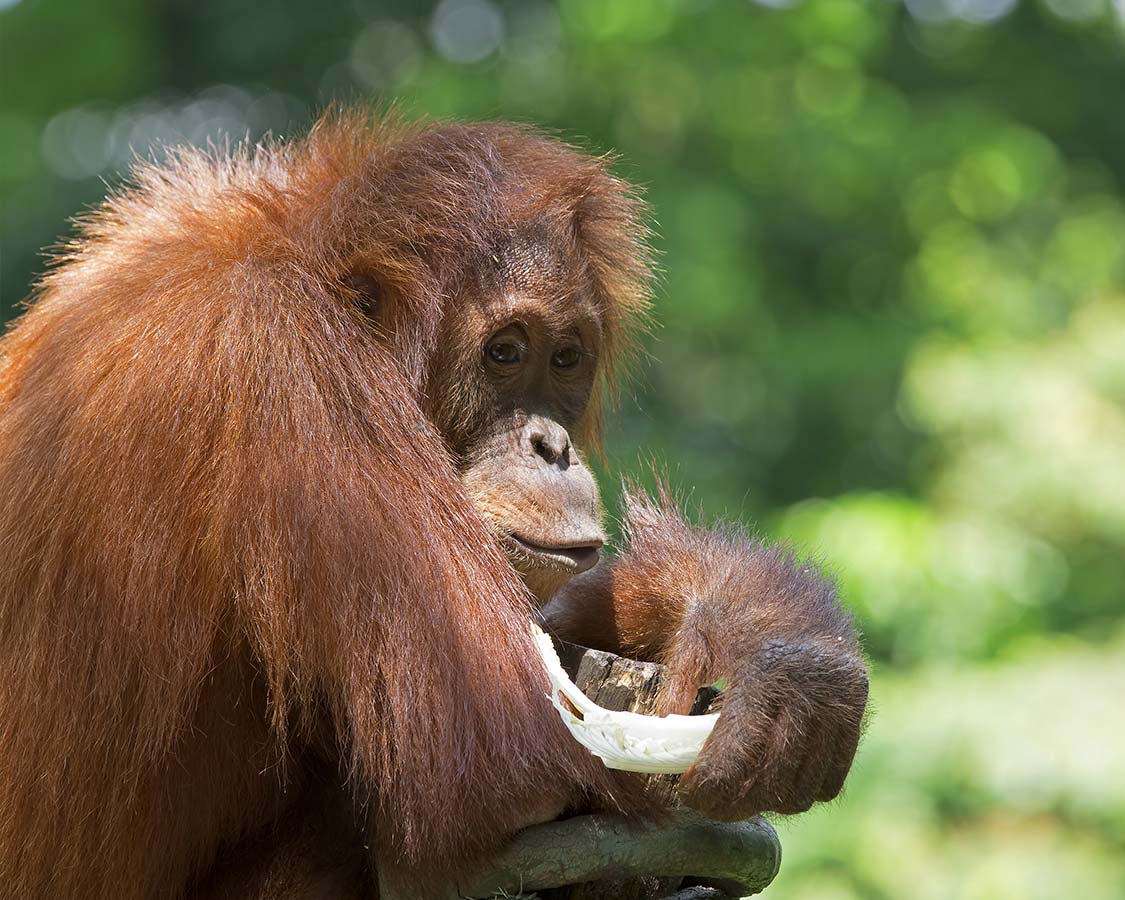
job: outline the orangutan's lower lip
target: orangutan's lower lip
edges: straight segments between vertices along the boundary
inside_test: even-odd
[[[528,540],[518,535],[513,534],[509,536],[509,541],[520,555],[533,558],[537,562],[570,569],[577,573],[586,571],[598,563],[601,541],[563,546],[550,546]]]

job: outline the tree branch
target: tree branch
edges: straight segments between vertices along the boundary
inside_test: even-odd
[[[545,889],[601,879],[651,876],[692,876],[738,882],[743,896],[759,892],[774,879],[780,864],[780,845],[772,828],[761,818],[739,823],[714,823],[685,808],[672,810],[668,821],[659,825],[631,825],[609,816],[581,816],[528,828],[519,833],[509,845],[488,862],[486,869],[460,886],[460,896],[475,898],[490,897],[498,893]]]

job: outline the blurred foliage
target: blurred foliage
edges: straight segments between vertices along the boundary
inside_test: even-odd
[[[782,826],[787,860],[770,897],[1125,897],[1125,725],[1120,698],[1125,671],[1125,3],[1106,0],[770,0],[562,0],[558,2],[356,0],[334,4],[237,0],[0,0],[1,317],[11,317],[66,219],[118,181],[132,154],[160,156],[160,143],[296,132],[331,99],[394,101],[413,114],[519,118],[549,126],[593,149],[620,152],[619,171],[650,189],[664,271],[647,363],[626,393],[607,448],[610,471],[644,471],[647,458],[660,460],[695,504],[805,546],[837,573],[864,628],[876,668],[873,719],[845,799]]]

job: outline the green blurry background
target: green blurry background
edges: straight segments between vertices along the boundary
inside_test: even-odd
[[[259,3],[242,0],[0,0],[3,79],[0,106],[1,318],[11,318],[68,217],[101,196],[136,154],[150,155],[154,142],[296,132],[330,99],[396,98],[410,113],[528,119],[623,157],[619,171],[649,188],[665,270],[650,349],[609,436],[608,469],[630,472],[654,456],[698,506],[808,547],[837,573],[861,621],[874,665],[874,716],[845,797],[830,807],[779,824],[786,855],[772,898],[1125,898],[1125,165],[1125,3],[1100,0],[910,0],[905,4],[856,0],[626,0]]]

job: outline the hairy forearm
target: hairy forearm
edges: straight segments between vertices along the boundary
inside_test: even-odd
[[[833,657],[861,659],[854,627],[839,603],[833,583],[813,566],[798,561],[788,549],[761,543],[732,528],[705,529],[687,524],[670,505],[628,498],[627,545],[622,556],[573,581],[543,611],[548,625],[563,638],[636,658],[664,661],[671,671],[665,701],[670,710],[690,703],[698,685],[723,677],[750,675],[745,669],[775,666],[794,654],[821,656],[830,650]]]
[[[686,524],[662,494],[660,503],[627,498],[627,544],[621,557],[576,580],[544,608],[545,623],[562,638],[665,663],[668,672],[658,700],[658,712],[687,712],[699,686],[723,677],[722,712],[698,759],[679,781],[678,794],[685,803],[713,818],[734,820],[763,811],[797,813],[839,794],[858,745],[868,694],[867,670],[850,618],[839,604],[832,582],[784,548],[765,545],[733,529],[703,529]]]

